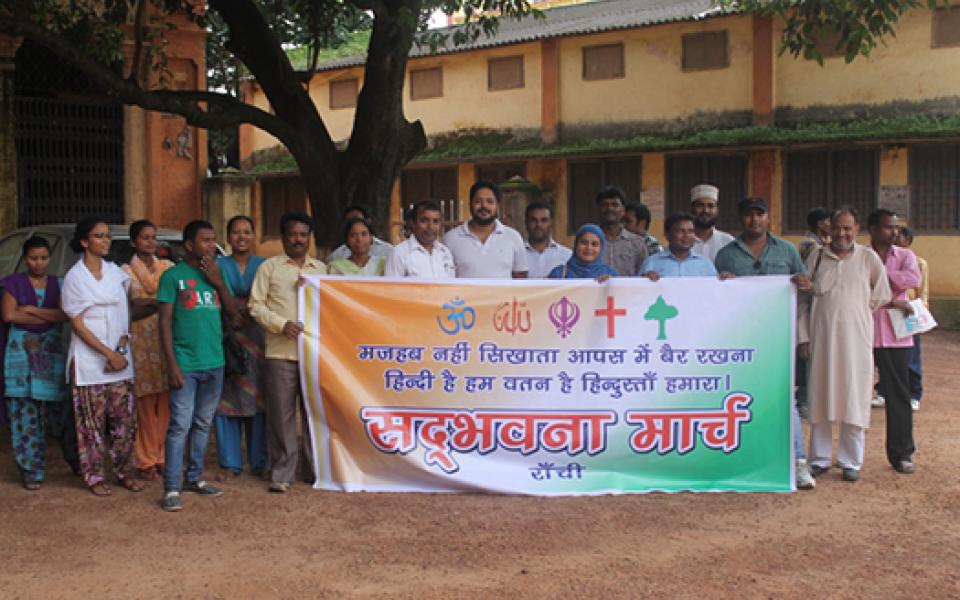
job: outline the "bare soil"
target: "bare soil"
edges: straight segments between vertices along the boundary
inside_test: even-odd
[[[113,498],[94,498],[60,460],[58,449],[50,449],[48,480],[38,493],[21,489],[5,429],[0,443],[0,598],[102,598],[487,597],[705,597],[762,597],[937,598],[960,597],[960,403],[956,400],[960,382],[960,332],[937,331],[924,337],[926,395],[915,422],[917,473],[903,476],[890,469],[883,455],[884,411],[874,409],[862,479],[856,484],[842,482],[835,471],[822,476],[815,491],[786,494],[669,494],[559,498],[484,495],[321,493],[299,485],[286,496],[267,494],[264,481],[247,474],[224,483],[227,493],[214,499],[186,496],[184,511],[170,515],[159,510],[160,482],[151,482],[145,492],[134,495],[115,486]]]

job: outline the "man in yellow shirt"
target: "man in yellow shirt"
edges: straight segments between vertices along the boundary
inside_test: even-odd
[[[313,225],[312,217],[302,213],[287,213],[280,219],[284,254],[266,260],[258,270],[250,294],[250,315],[264,328],[266,335],[266,377],[269,393],[265,394],[267,418],[268,454],[272,469],[270,491],[281,493],[288,491],[295,477],[298,461],[297,412],[299,406],[302,437],[300,445],[301,470],[306,481],[312,482],[313,476],[310,430],[300,385],[298,357],[298,340],[304,329],[298,319],[298,291],[301,277],[306,274],[326,274],[326,266],[320,261],[307,255]]]

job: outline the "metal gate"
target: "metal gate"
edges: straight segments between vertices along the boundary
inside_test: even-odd
[[[124,173],[123,114],[121,105],[91,90],[86,78],[68,68],[50,54],[25,42],[17,55],[14,104],[16,124],[17,182],[19,226],[78,221],[87,216],[98,216],[110,222],[124,222]]]

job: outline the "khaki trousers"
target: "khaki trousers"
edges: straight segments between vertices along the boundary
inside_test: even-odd
[[[314,470],[312,464],[312,448],[306,410],[300,388],[299,366],[297,361],[277,359],[266,359],[267,393],[264,394],[266,404],[268,457],[272,468],[271,480],[276,483],[294,483],[299,459],[301,479],[311,484],[314,479]],[[298,434],[301,439],[298,445]]]

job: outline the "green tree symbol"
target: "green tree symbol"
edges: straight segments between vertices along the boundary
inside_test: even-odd
[[[664,300],[662,296],[658,296],[657,300],[650,306],[644,316],[644,320],[653,320],[658,321],[659,326],[657,340],[666,340],[666,321],[675,318],[679,313],[678,309],[674,306],[667,304]]]

